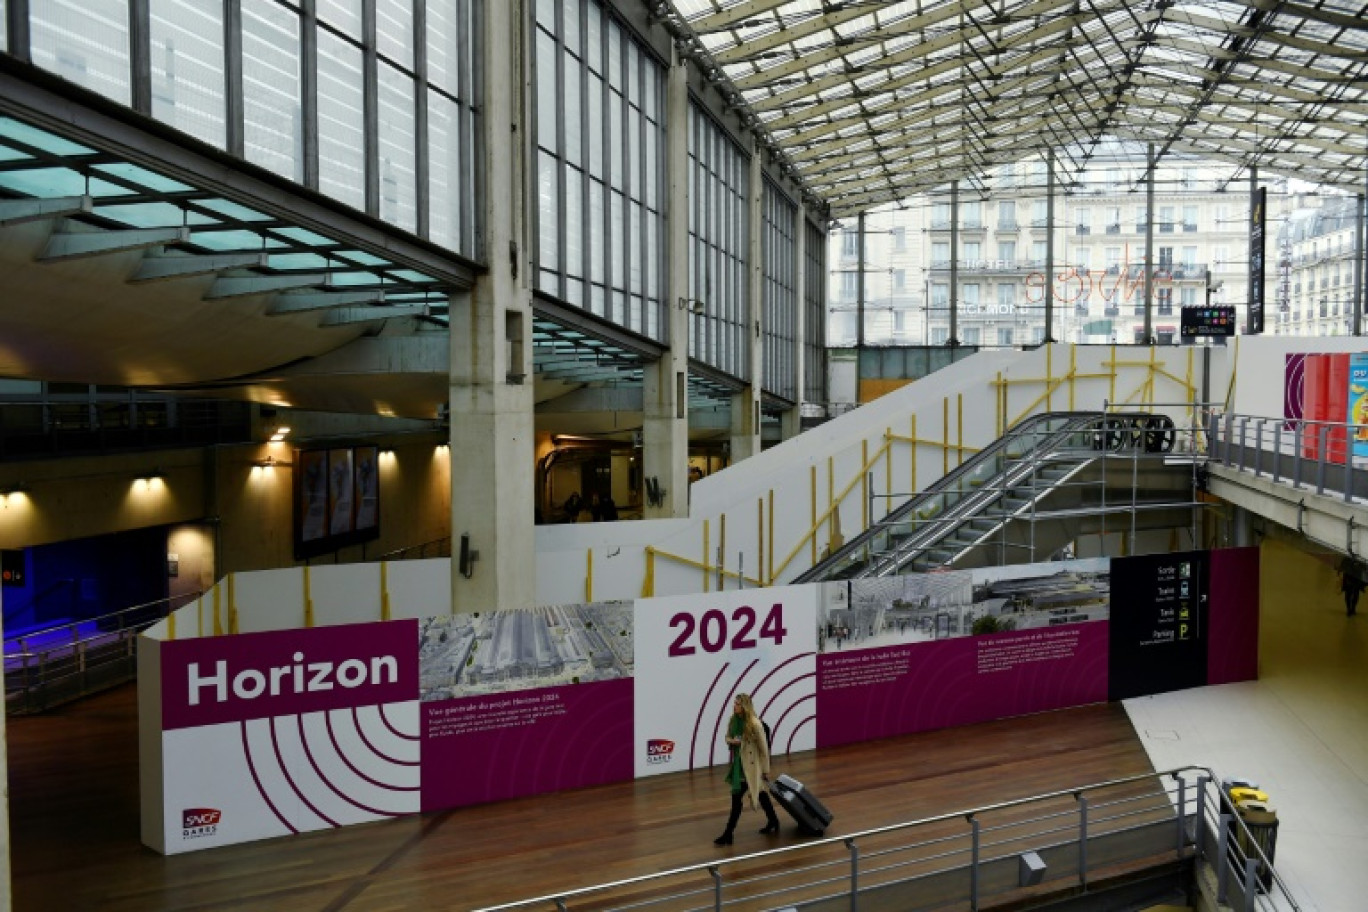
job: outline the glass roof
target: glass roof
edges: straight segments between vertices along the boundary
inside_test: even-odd
[[[401,295],[404,303],[431,301],[443,305],[454,288],[411,267],[286,222],[235,201],[224,198],[9,117],[0,117],[0,199],[52,199],[90,197],[90,209],[67,216],[96,228],[111,230],[184,227],[190,229],[187,239],[174,243],[185,254],[270,252],[264,265],[247,270],[265,276],[304,273],[320,275],[329,287],[385,292],[384,304]]]
[[[1109,139],[1154,143],[1158,152],[1181,151],[1358,192],[1364,188],[1368,117],[1368,6],[1346,0],[1300,3],[1236,3],[1223,0],[1044,0],[885,2],[877,0],[673,0],[667,21],[683,49],[731,103],[740,107],[786,169],[840,218],[1054,149],[1064,171],[1080,171],[1098,144]]]

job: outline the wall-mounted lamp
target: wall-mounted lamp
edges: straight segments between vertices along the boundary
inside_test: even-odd
[[[150,482],[156,480],[162,480],[166,477],[163,470],[159,468],[155,468],[149,472],[141,473],[135,477],[135,481],[146,482]]]
[[[275,428],[269,438],[269,442],[282,442],[290,433],[292,429],[288,426],[282,425]]]
[[[294,463],[278,459],[272,455],[268,455],[267,457],[254,463],[257,468],[291,467]]]
[[[30,488],[22,482],[17,482],[13,484],[5,486],[0,486],[0,507],[8,508],[10,501],[14,495],[24,495]]]

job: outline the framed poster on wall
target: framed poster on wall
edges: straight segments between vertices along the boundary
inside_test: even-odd
[[[295,456],[295,558],[302,560],[375,539],[379,536],[380,495],[378,449],[375,445],[296,451]]]

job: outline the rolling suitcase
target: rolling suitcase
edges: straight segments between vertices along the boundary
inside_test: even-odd
[[[799,831],[805,835],[822,835],[825,829],[831,822],[833,815],[819,800],[798,781],[787,775],[780,775],[771,783],[770,792],[799,825]]]

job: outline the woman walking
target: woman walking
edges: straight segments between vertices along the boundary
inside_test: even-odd
[[[737,694],[734,703],[734,713],[728,724],[726,739],[730,752],[730,762],[726,776],[731,792],[730,812],[725,831],[713,841],[716,846],[732,845],[734,831],[741,814],[743,798],[753,810],[758,805],[766,815],[767,825],[758,832],[764,835],[778,834],[779,822],[767,790],[770,761],[767,731],[755,712],[751,698],[746,694]]]

